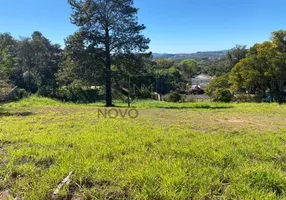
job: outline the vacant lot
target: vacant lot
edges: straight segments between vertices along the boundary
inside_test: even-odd
[[[204,103],[180,104],[175,104],[156,102],[142,102],[133,104],[138,108],[139,115],[135,120],[129,117],[112,119],[102,117],[98,118],[98,108],[105,109],[99,104],[85,105],[65,104],[46,99],[33,97],[20,102],[7,104],[0,107],[0,195],[5,193],[15,197],[27,199],[51,199],[54,191],[66,176],[72,171],[71,181],[62,188],[55,198],[60,199],[286,199],[286,106],[275,104],[208,104]],[[124,114],[123,103],[120,108]]]

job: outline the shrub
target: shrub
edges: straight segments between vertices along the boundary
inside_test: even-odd
[[[177,92],[172,92],[174,93],[171,93],[167,99],[168,102],[181,102],[183,100],[183,96],[181,95]]]
[[[65,102],[68,101],[75,101],[75,98],[74,100],[72,93],[65,87],[61,87],[63,88],[60,88],[57,90],[55,98]]]
[[[257,95],[243,94],[237,94],[239,95],[235,95],[235,101],[240,102],[253,102],[260,103],[264,100],[259,96]]]
[[[17,96],[21,99],[24,98],[28,97],[29,95],[25,89],[19,89],[18,92]]]
[[[232,99],[232,95],[229,89],[219,88],[221,89],[218,89],[214,92],[213,97],[214,97],[214,101],[219,102],[223,102],[227,103],[231,101]]]
[[[104,95],[99,94],[100,91],[96,89],[87,89],[77,88],[69,89],[65,87],[61,87],[63,88],[59,88],[56,92],[56,95],[53,97],[55,98],[62,101],[69,102],[73,102],[88,103],[92,103],[92,102],[104,100]]]
[[[152,97],[151,92],[148,90],[144,90],[138,94],[138,98],[141,99],[151,99]]]
[[[229,75],[227,74],[223,74],[222,76],[212,79],[208,85],[207,86],[205,90],[206,95],[211,96],[213,96],[214,92],[218,89],[225,88],[229,88]]]

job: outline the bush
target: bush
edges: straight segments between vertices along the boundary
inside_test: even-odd
[[[208,85],[207,86],[205,90],[206,95],[211,96],[213,96],[214,92],[218,89],[227,88],[229,88],[229,75],[227,74],[223,74],[223,75],[216,78],[212,79]]]
[[[72,93],[65,87],[64,87],[57,89],[57,90],[56,94],[54,98],[55,98],[62,101],[66,102],[71,101],[75,101],[75,98],[74,100]]]
[[[151,99],[152,97],[151,92],[148,90],[144,90],[138,94],[138,98],[141,99]]]
[[[260,103],[264,100],[259,96],[257,95],[243,94],[237,94],[239,95],[235,95],[235,101],[240,102],[253,102]]]
[[[232,95],[229,89],[228,89],[220,88],[222,89],[217,89],[214,93],[213,95],[214,101],[218,102],[222,102],[229,103],[232,99]]]
[[[181,95],[177,92],[172,92],[174,93],[171,93],[167,99],[168,102],[180,102],[184,101],[183,95]]]
[[[56,92],[56,96],[52,97],[65,102],[71,102],[90,103],[98,101],[104,100],[104,95],[99,94],[100,91],[96,89],[97,90],[91,89],[87,89],[77,88],[69,89],[65,87],[61,87],[63,88],[59,88]]]
[[[18,95],[19,99],[25,98],[29,96],[28,92],[24,89],[19,89],[18,92],[17,97]]]

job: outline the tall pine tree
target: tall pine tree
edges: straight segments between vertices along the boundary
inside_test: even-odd
[[[133,7],[133,0],[68,0],[68,1],[72,8],[73,12],[71,16],[71,22],[80,27],[79,33],[84,37],[86,46],[88,48],[92,47],[99,50],[95,52],[102,52],[94,56],[102,56],[102,63],[104,67],[103,76],[105,80],[106,96],[106,106],[112,106],[112,97],[111,93],[112,79],[112,73],[111,66],[113,63],[112,56],[117,56],[123,54],[137,53],[144,52],[148,49],[149,39],[144,37],[140,32],[146,28],[144,25],[138,24],[137,15],[138,9]]]

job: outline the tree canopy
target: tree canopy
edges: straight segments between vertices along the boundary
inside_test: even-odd
[[[238,91],[244,89],[252,93],[260,93],[263,97],[268,89],[271,93],[272,101],[274,97],[274,93],[278,93],[278,101],[282,101],[283,96],[285,92],[286,80],[286,31],[279,30],[272,33],[271,41],[266,41],[261,44],[256,44],[250,48],[249,52],[246,58],[237,63],[232,70],[230,77],[230,81],[234,90]]]

